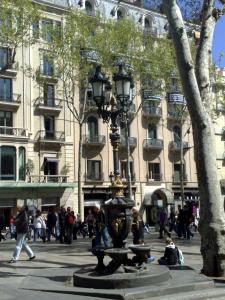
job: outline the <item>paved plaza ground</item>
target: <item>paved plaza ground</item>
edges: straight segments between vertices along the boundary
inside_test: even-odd
[[[17,263],[13,264],[8,263],[11,257],[15,244],[15,240],[5,241],[0,243],[0,300],[9,300],[13,299],[34,300],[38,299],[45,300],[56,300],[60,299],[67,300],[87,300],[91,299],[96,300],[101,298],[95,297],[95,291],[91,297],[71,294],[64,292],[59,294],[60,286],[63,284],[68,287],[68,291],[73,287],[70,280],[74,271],[82,266],[96,263],[96,259],[88,250],[91,245],[91,240],[87,238],[85,239],[80,238],[71,245],[66,245],[55,242],[47,243],[43,244],[42,242],[31,243],[32,248],[37,258],[33,261],[29,261],[24,251],[21,255],[20,259]],[[195,237],[190,241],[174,239],[176,244],[182,249],[185,259],[185,264],[193,268],[199,272],[201,268],[202,261],[199,249],[200,245],[200,239],[198,234],[195,234]],[[164,241],[157,238],[157,233],[145,234],[145,242],[151,245],[152,253],[156,258],[156,261],[152,263],[157,265],[157,260],[164,253]],[[168,297],[163,299],[187,299],[179,294],[178,298]],[[223,296],[215,299],[225,299]],[[221,287],[225,291],[225,285]],[[43,291],[48,287],[49,291]],[[208,299],[204,297],[200,299]],[[155,299],[162,299],[156,297]],[[58,291],[56,294],[54,291]],[[214,299],[212,296],[210,299]]]

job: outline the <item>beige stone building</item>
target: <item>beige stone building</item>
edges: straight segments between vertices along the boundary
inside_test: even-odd
[[[20,48],[16,56],[17,64],[0,77],[0,213],[4,213],[7,218],[13,213],[17,203],[26,203],[31,209],[40,208],[46,212],[50,206],[71,206],[77,212],[77,177],[78,145],[79,141],[78,128],[64,100],[61,83],[54,72],[54,68],[45,55],[45,41],[50,38],[47,32],[44,36],[40,37],[39,43],[27,48]],[[171,78],[171,87],[163,92],[160,96],[151,89],[151,84],[140,91],[137,84],[133,99],[133,105],[130,112],[130,117],[134,116],[141,103],[143,105],[133,120],[130,129],[129,135],[131,149],[130,164],[133,194],[137,206],[146,212],[147,222],[154,223],[154,206],[181,203],[183,181],[183,188],[184,200],[198,200],[198,192],[191,125],[187,116],[181,130],[181,123],[176,107],[181,107],[184,100],[183,96],[177,87],[176,78]],[[113,170],[112,148],[109,139],[110,128],[108,124],[104,124],[97,114],[96,108],[93,103],[91,89],[88,93],[88,104],[89,108],[84,130],[83,142],[83,161],[82,178],[83,198],[85,213],[96,201],[103,202],[111,196],[110,187],[110,174]],[[135,13],[137,20],[141,15],[145,29],[155,34],[163,34],[165,18],[157,13],[129,3],[125,3],[116,7],[116,1],[85,1],[82,8],[90,14],[94,13],[97,9],[104,11],[105,16],[117,18],[124,14]],[[50,24],[54,26],[60,26],[61,18],[67,5],[67,1],[50,1],[42,1],[47,3],[47,10],[38,25],[44,27]],[[126,145],[123,129],[121,129],[121,143],[119,152],[121,177],[127,185],[126,162]],[[44,85],[38,83],[30,76],[22,72],[21,67],[25,64],[39,71],[40,77],[46,79]],[[11,51],[1,47],[0,52],[0,64],[3,65]],[[183,146],[184,162],[184,169],[183,180],[181,180],[181,142]],[[80,100],[76,102],[77,108],[82,102],[82,92]],[[72,5],[79,5],[74,1],[70,1]],[[116,16],[111,14],[114,8]]]

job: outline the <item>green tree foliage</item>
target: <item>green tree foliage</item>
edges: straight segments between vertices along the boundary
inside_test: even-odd
[[[11,58],[6,64],[0,71],[0,73],[4,73],[6,69],[10,68],[15,61],[15,58],[17,50],[21,45],[26,46],[31,44],[35,42],[35,38],[31,34],[31,26],[39,20],[40,12],[40,5],[34,3],[30,0],[1,0],[0,5],[0,43],[2,47],[6,47],[11,49]]]

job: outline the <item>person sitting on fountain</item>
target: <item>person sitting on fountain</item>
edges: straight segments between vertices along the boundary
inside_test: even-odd
[[[109,235],[105,222],[105,216],[104,211],[103,211],[98,203],[96,203],[94,208],[93,209],[93,213],[95,220],[95,229],[96,235],[95,239],[94,248],[102,247],[101,246],[101,240],[102,238],[105,248],[110,248],[111,244],[109,240]]]
[[[165,249],[164,256],[159,259],[158,262],[161,265],[176,265],[178,262],[178,257],[176,247],[171,238],[166,238],[166,245]]]

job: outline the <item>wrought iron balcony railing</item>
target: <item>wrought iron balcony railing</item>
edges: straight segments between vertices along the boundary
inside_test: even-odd
[[[150,149],[155,150],[153,149],[159,150],[163,149],[163,146],[164,144],[162,139],[145,139],[143,143],[144,150],[145,149]]]
[[[28,130],[23,128],[10,127],[4,126],[0,126],[0,135],[15,137],[20,138],[28,138]]]
[[[161,97],[159,93],[157,92],[159,91],[156,91],[148,89],[143,89],[142,92],[142,99],[143,101],[148,100],[161,101]]]
[[[1,94],[0,92],[0,102],[11,103],[20,104],[21,102],[21,94],[14,94],[14,93],[10,95]]]
[[[169,149],[173,151],[180,151],[181,149],[181,142],[171,141],[169,145]],[[188,142],[182,142],[183,150],[187,150],[189,149],[189,145]]]
[[[41,130],[38,132],[39,136],[39,141],[45,141],[61,143],[65,141],[65,136],[64,132],[60,131],[51,131],[45,130]]]
[[[137,147],[137,138],[135,137],[128,137],[129,141],[130,148],[134,148]],[[120,140],[120,147],[126,147],[127,145],[126,139],[125,137],[121,135]]]
[[[143,105],[142,108],[142,112],[144,116],[149,116],[153,117],[153,116],[157,117],[161,117],[162,115],[162,109],[161,107],[157,107],[149,105]]]
[[[40,106],[53,108],[57,108],[61,109],[62,107],[62,99],[53,98],[49,99],[45,99],[44,97],[40,97],[36,99],[36,102],[35,102],[38,107]]]
[[[173,91],[172,90],[167,94],[168,102],[170,103],[183,104],[187,103],[186,102],[184,95],[181,92],[177,91]]]
[[[7,69],[6,70],[5,72],[6,74],[11,73],[15,74],[17,73],[19,68],[19,63],[17,62],[15,62],[9,65],[11,66]],[[0,62],[0,70],[5,67],[7,66],[5,65],[9,63],[2,61],[0,61]]]
[[[106,142],[106,137],[103,135],[90,136],[88,135],[83,135],[83,137],[82,141],[84,145],[99,146],[104,146]]]
[[[29,182],[34,183],[50,183],[48,182],[55,183],[67,183],[69,178],[69,176],[65,175],[32,175],[30,176],[29,177]]]

